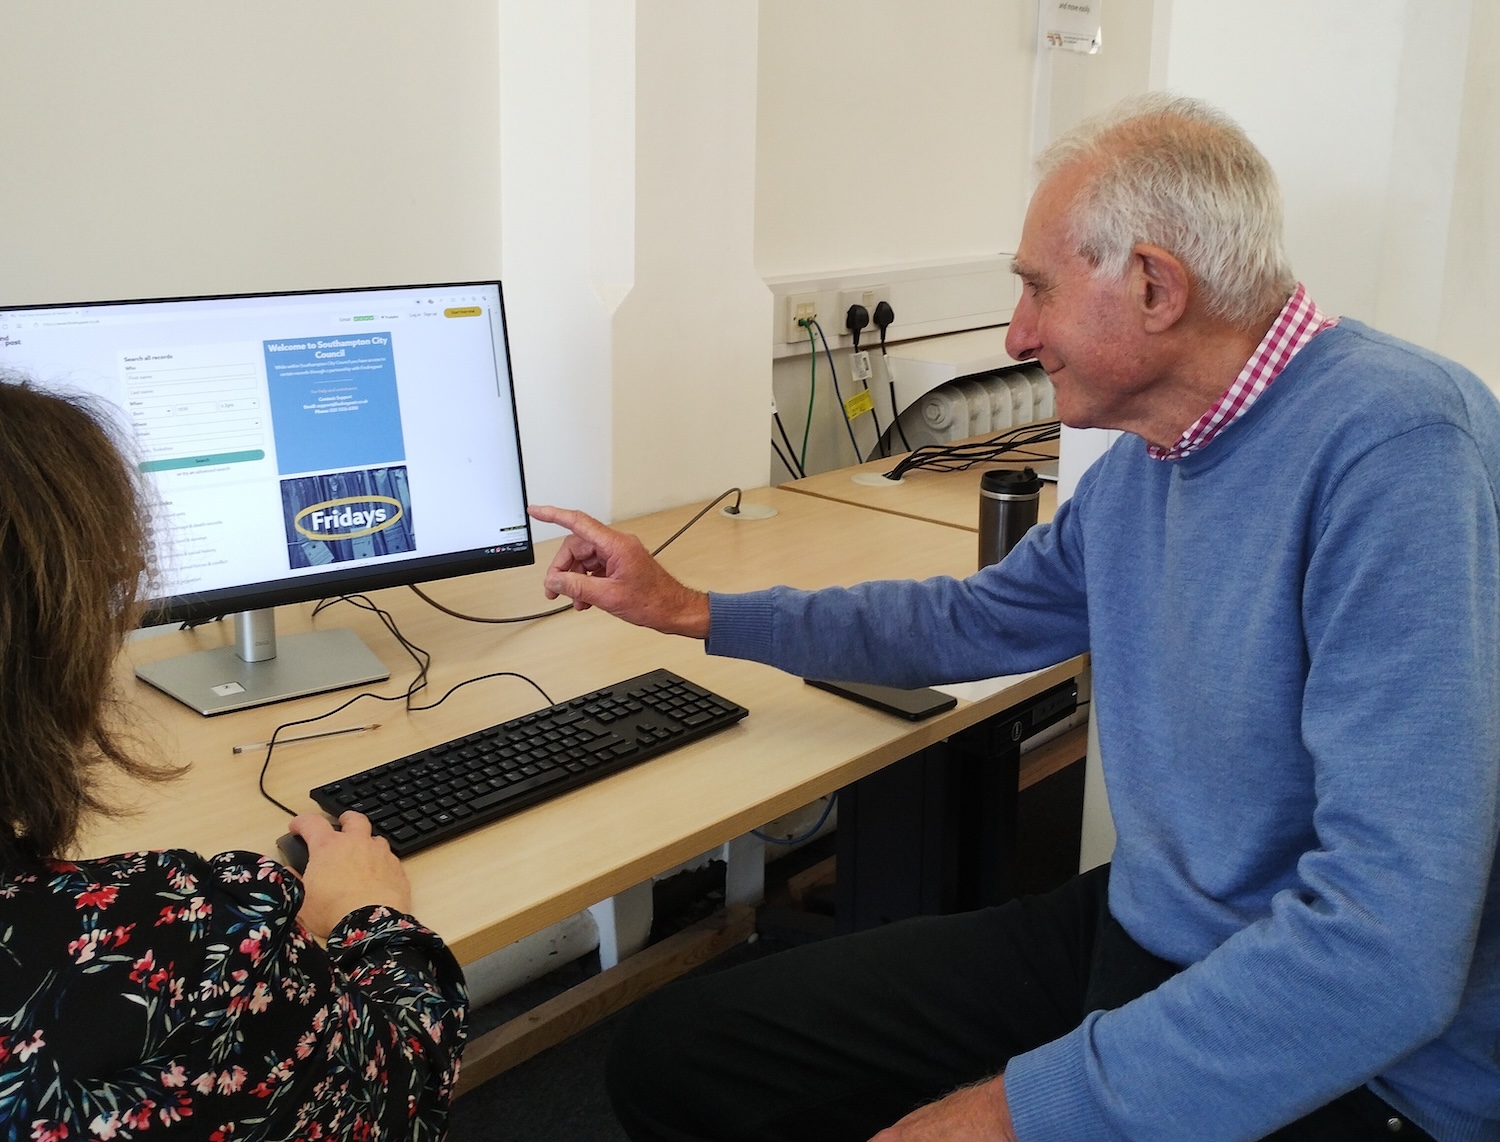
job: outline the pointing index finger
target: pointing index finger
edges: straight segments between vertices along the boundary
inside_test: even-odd
[[[608,527],[582,511],[542,505],[531,505],[528,510],[532,517],[541,521],[560,525],[579,537],[596,544],[607,541],[612,531]]]

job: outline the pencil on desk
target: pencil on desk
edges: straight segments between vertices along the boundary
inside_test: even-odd
[[[276,739],[276,745],[374,730],[380,728],[380,723],[365,724],[285,736]],[[238,754],[268,748],[272,742],[268,740],[232,746],[232,752]]]

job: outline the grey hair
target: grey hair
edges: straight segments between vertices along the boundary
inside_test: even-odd
[[[1229,117],[1199,100],[1163,93],[1150,93],[1126,100],[1058,137],[1040,156],[1036,165],[1042,179],[1079,162],[1093,168],[1072,207],[1071,224],[1076,251],[1095,266],[1098,277],[1118,278],[1125,272],[1134,247],[1141,242],[1160,246],[1181,260],[1196,282],[1208,313],[1246,329],[1276,314],[1297,285],[1282,244],[1282,200],[1273,170],[1241,128]]]

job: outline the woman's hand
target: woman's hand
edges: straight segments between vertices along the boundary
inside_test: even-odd
[[[353,910],[368,905],[383,905],[409,914],[411,907],[411,888],[405,872],[386,839],[372,836],[369,819],[360,813],[349,811],[341,815],[337,830],[320,814],[302,814],[291,820],[290,831],[302,837],[308,848],[307,868],[302,875],[305,893],[298,919],[314,935],[325,940],[335,925]]]

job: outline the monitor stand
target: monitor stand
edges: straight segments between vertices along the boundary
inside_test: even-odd
[[[387,679],[391,673],[350,628],[339,628],[288,635],[278,640],[274,627],[274,609],[235,613],[235,644],[165,659],[136,667],[135,675],[207,717],[294,698]]]

